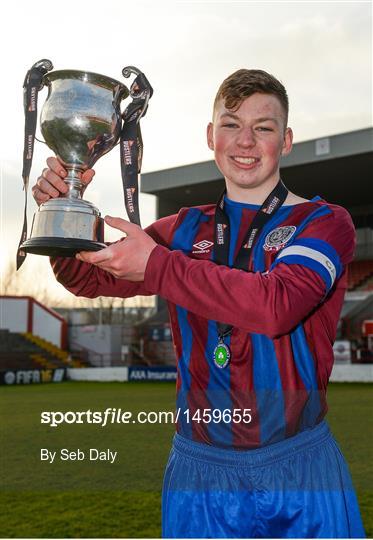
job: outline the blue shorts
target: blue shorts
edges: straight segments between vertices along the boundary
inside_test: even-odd
[[[245,451],[226,450],[191,441],[176,434],[165,474],[162,499],[162,536],[168,538],[364,538],[365,536],[357,501],[346,462],[326,423],[322,422],[314,428],[300,433],[293,437],[263,448]]]

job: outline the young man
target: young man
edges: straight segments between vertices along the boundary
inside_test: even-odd
[[[344,459],[323,419],[327,411],[326,389],[333,362],[333,341],[347,283],[346,266],[353,258],[355,232],[348,212],[317,197],[309,201],[288,192],[280,180],[279,161],[292,150],[292,130],[287,126],[288,100],[284,86],[272,76],[260,70],[238,70],[223,82],[214,101],[213,120],[207,128],[207,142],[225,179],[226,191],[217,204],[181,209],[178,215],[162,218],[144,231],[120,218],[106,218],[106,223],[128,234],[125,239],[95,253],[80,253],[75,260],[58,258],[51,261],[57,279],[74,294],[89,297],[159,294],[168,300],[178,367],[177,394],[177,431],[165,475],[163,494],[163,536],[173,537],[364,537],[356,498]],[[53,157],[32,190],[38,203],[65,192],[62,168]],[[84,179],[89,184],[93,171],[86,171]]]

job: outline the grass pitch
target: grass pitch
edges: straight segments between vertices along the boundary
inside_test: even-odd
[[[40,423],[40,411],[67,411],[104,410],[109,407],[130,411],[170,411],[174,410],[175,386],[171,383],[89,383],[68,382],[58,385],[33,385],[21,387],[3,387],[0,391],[1,453],[0,536],[13,538],[30,537],[92,537],[118,538],[123,537],[160,537],[160,506],[163,471],[167,460],[174,428],[172,424],[117,424],[104,427],[84,424],[65,425],[54,428]],[[331,384],[328,391],[329,411],[327,419],[348,461],[358,496],[367,535],[373,537],[372,430],[370,420],[373,403],[372,384]],[[80,450],[87,452],[88,448],[113,449],[119,453],[115,465],[104,462],[74,461],[49,463],[40,461],[40,448]]]

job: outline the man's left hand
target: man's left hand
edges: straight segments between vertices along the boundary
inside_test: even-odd
[[[132,281],[143,281],[146,267],[150,254],[157,245],[155,241],[138,226],[123,219],[107,216],[105,216],[105,223],[127,234],[125,238],[97,252],[84,251],[76,255],[76,258],[84,262],[90,263],[95,265],[110,273],[119,279],[126,279]]]

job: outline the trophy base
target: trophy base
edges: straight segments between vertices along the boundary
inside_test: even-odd
[[[41,205],[34,216],[31,235],[19,248],[25,252],[40,255],[51,256],[74,257],[79,251],[97,251],[107,247],[104,242],[104,221],[100,216],[98,209],[90,202],[79,199],[59,197],[61,198],[51,199]]]
[[[37,237],[26,240],[19,248],[27,253],[29,253],[54,257],[73,257],[81,251],[98,251],[107,247],[104,243],[97,242],[89,240],[70,238]]]

